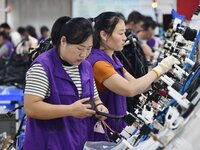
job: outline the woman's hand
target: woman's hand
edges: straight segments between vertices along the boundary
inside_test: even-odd
[[[90,108],[92,108],[92,105],[90,104],[85,104],[83,103],[89,101],[89,98],[84,98],[82,99],[81,99],[77,101],[72,104],[71,105],[72,110],[71,112],[71,116],[78,118],[82,118],[89,117],[95,114],[96,112]]]
[[[100,105],[96,104],[96,109],[101,112],[108,113],[109,113],[108,109],[102,104],[104,103],[100,103],[98,104]],[[104,120],[107,118],[105,116],[97,115],[95,115],[97,119],[98,118],[100,120]]]

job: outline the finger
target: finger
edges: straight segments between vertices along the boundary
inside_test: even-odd
[[[84,104],[85,108],[90,109],[92,108],[92,105],[90,104]]]
[[[84,118],[92,116],[94,114],[90,114],[86,113],[82,115],[81,118]]]
[[[80,118],[86,118],[87,116],[88,115],[84,115],[80,116]]]
[[[102,121],[107,119],[107,117],[103,116],[102,116],[98,119]]]
[[[87,114],[87,117],[89,117],[93,116],[93,114]]]
[[[175,58],[174,61],[173,59],[174,64],[180,64],[180,61],[179,60]]]
[[[180,64],[180,61],[176,58],[173,56],[171,56],[171,60],[176,64]]]
[[[103,112],[108,113],[109,112],[107,108],[105,106],[101,105],[100,104],[98,108],[97,106],[97,110]]]
[[[96,115],[94,116],[100,120],[101,116],[100,115]]]
[[[91,98],[87,97],[89,98],[85,98],[78,100],[82,103],[83,103],[89,100]]]
[[[180,64],[180,61],[177,61],[176,64]]]
[[[103,110],[103,108],[101,107],[97,107],[97,110],[102,112]]]
[[[88,110],[87,108],[86,113],[94,115],[92,114],[96,114],[96,111],[89,109]]]
[[[104,110],[103,111],[103,112],[108,113],[110,112],[108,111],[110,110],[106,109]]]

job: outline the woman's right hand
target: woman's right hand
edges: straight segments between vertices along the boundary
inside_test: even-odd
[[[158,76],[160,76],[166,73],[171,69],[173,68],[171,67],[175,64],[180,64],[180,61],[173,56],[171,56],[173,55],[169,56],[165,58],[159,63],[158,64],[155,68],[152,69],[157,73]]]
[[[77,101],[72,104],[71,103],[72,112],[71,110],[72,115],[71,116],[78,118],[82,118],[89,117],[95,114],[96,112],[90,108],[92,108],[92,105],[90,104],[84,104],[84,102],[86,102],[91,98],[84,98],[82,99],[81,99]]]

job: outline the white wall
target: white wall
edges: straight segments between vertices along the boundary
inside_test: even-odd
[[[79,16],[81,15],[85,17],[94,17],[101,13],[101,12],[108,11],[117,11],[122,13],[127,17],[130,12],[134,10],[138,11],[145,15],[149,15],[153,17],[155,20],[155,14],[153,9],[151,6],[152,0],[72,0],[72,15],[75,16]],[[176,11],[176,6],[177,0],[157,0],[158,4],[157,13],[158,11],[158,19],[159,23],[162,23],[162,18],[163,14],[170,14],[172,9],[175,9]]]
[[[163,20],[162,19],[163,14],[171,14],[171,10],[173,9],[177,10],[177,0],[157,0],[158,4],[158,9],[157,7],[158,12],[159,16],[158,14],[158,19],[159,23],[162,23]]]
[[[65,15],[71,16],[73,13],[73,16],[94,17],[100,13],[104,11],[109,11],[107,10],[115,11],[119,11],[123,13],[127,17],[132,10],[136,10],[140,12],[145,15],[151,15],[155,19],[154,11],[151,6],[152,0],[8,0],[8,4],[13,8],[12,12],[8,14],[8,22],[12,27],[16,29],[17,27],[22,26],[32,25],[36,27],[38,32],[41,25],[46,25],[51,28],[54,21],[59,17]],[[176,6],[177,0],[158,0],[158,19],[159,23],[162,23],[162,14],[170,14],[171,10],[174,9],[176,10]],[[0,0],[0,5],[0,6],[4,4],[1,4],[5,0]]]
[[[5,5],[5,0],[0,0],[0,24],[4,22],[5,22],[5,11],[4,13]]]
[[[39,28],[43,25],[45,25],[51,28],[54,21],[59,17],[68,15],[69,17],[71,14],[71,1],[69,0],[8,0],[8,2],[13,8],[13,12],[8,14],[8,22],[11,26],[12,27],[16,29],[17,28],[20,26],[23,26],[32,25],[36,28],[39,36]]]

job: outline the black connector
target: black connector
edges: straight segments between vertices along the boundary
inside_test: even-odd
[[[195,107],[195,105],[190,104],[189,108],[187,110],[182,116],[184,119],[188,117],[194,109]]]
[[[107,113],[99,111],[97,109],[93,100],[89,100],[83,103],[84,104],[90,104],[92,106],[91,109],[96,111],[97,116],[98,115],[105,116],[105,117],[113,119],[118,120],[122,119],[124,116],[125,115],[114,115]]]
[[[174,82],[174,85],[173,83],[172,88],[176,90],[177,91],[181,90],[183,86],[182,84],[178,82]]]
[[[127,114],[129,115],[125,115],[123,118],[123,119],[129,126],[133,124],[136,120],[136,118],[132,115],[134,114]]]
[[[11,111],[10,111],[6,113],[6,115],[8,118],[12,118],[15,114],[15,112]]]
[[[95,101],[89,100],[82,103],[85,104],[90,104],[92,107],[89,109],[96,110],[96,108],[94,102]]]
[[[121,140],[121,137],[119,133],[114,133],[110,136],[110,140],[116,143],[120,142],[118,141]]]
[[[17,107],[12,110],[7,112],[6,114],[8,118],[10,118],[14,116],[15,115],[15,111],[24,107],[25,106],[21,105]]]

